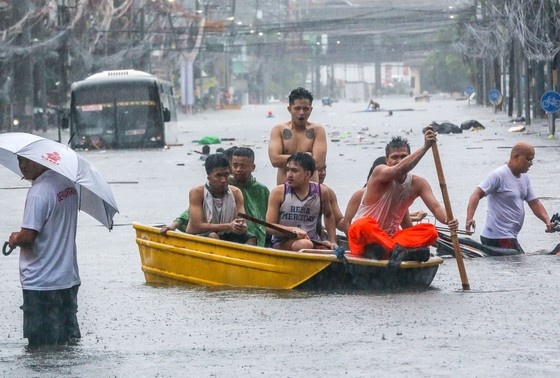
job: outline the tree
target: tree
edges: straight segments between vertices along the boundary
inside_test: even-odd
[[[472,67],[464,61],[459,53],[439,51],[435,51],[429,55],[424,65],[422,78],[423,80],[423,89],[432,91],[439,90],[446,92],[463,92],[464,88],[471,83],[472,73]]]

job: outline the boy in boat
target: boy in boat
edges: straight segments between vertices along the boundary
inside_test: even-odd
[[[243,195],[239,188],[229,186],[230,166],[229,161],[223,153],[209,155],[205,162],[205,167],[207,174],[207,183],[191,189],[189,193],[189,221],[186,229],[187,233],[240,243],[256,245],[256,237],[247,233],[247,226],[243,218],[239,218],[237,214],[244,211],[244,204]]]
[[[450,229],[456,229],[458,224],[456,219],[448,221],[445,209],[436,199],[428,182],[423,178],[409,173],[436,141],[436,135],[431,128],[427,128],[424,137],[424,145],[412,154],[408,141],[400,137],[393,137],[386,147],[386,164],[381,164],[375,167],[368,181],[357,212],[353,219],[348,231],[349,244],[352,254],[360,256],[364,253],[364,249],[368,246],[375,249],[378,259],[390,259],[397,263],[405,259],[413,259],[419,261],[427,261],[429,257],[429,247],[437,240],[438,234],[434,225],[427,223],[418,224],[401,230],[401,225],[409,207],[419,196],[428,208],[439,222],[447,224]]]
[[[274,248],[295,251],[303,249],[312,249],[316,245],[320,245],[321,239],[320,218],[323,213],[329,241],[324,242],[324,248],[332,249],[336,248],[335,220],[330,203],[330,192],[325,186],[310,180],[315,170],[315,162],[309,153],[298,152],[290,156],[287,161],[287,182],[274,188],[270,194],[266,219],[268,223],[285,230],[285,233],[275,229],[268,228],[268,232],[273,235],[272,242]]]
[[[313,97],[311,93],[305,89],[300,87],[295,89],[290,93],[288,110],[291,115],[291,120],[274,126],[271,131],[268,153],[272,165],[278,169],[277,174],[277,185],[285,184],[287,175],[287,159],[293,154],[297,152],[305,152],[312,156],[314,160],[316,169],[319,170],[325,165],[327,150],[326,130],[321,125],[307,121],[313,109],[312,105]],[[318,182],[318,177],[316,173],[312,176],[312,181]]]
[[[230,163],[231,173],[229,184],[240,189],[243,196],[245,213],[253,217],[265,220],[269,195],[269,189],[264,185],[257,181],[253,175],[255,168],[254,162],[255,158],[254,151],[246,147],[234,147],[226,149],[224,155],[231,155]],[[162,227],[160,231],[163,235],[169,230],[179,230],[185,232],[189,219],[189,210],[187,209],[170,224]],[[250,221],[247,225],[248,233],[257,237],[257,246],[265,246],[267,237],[265,227]]]
[[[554,232],[554,227],[550,220],[546,210],[533,190],[527,172],[532,165],[535,154],[534,146],[526,142],[518,142],[513,146],[508,163],[490,173],[479,185],[470,196],[467,209],[466,224],[466,232],[476,225],[473,218],[481,198],[488,197],[488,209],[485,224],[480,236],[481,244],[494,247],[515,249],[524,254],[524,252],[517,240],[517,236],[523,225],[525,213],[524,208],[525,200],[532,211],[546,226],[545,232]]]
[[[256,169],[254,151],[246,147],[235,147],[233,151],[230,165],[232,174],[229,183],[241,190],[243,197],[245,214],[261,220],[265,219],[267,211],[267,206],[270,192],[268,188],[256,180],[252,173]],[[266,228],[254,222],[248,222],[248,233],[257,237],[257,245],[261,246],[265,246],[266,242]]]

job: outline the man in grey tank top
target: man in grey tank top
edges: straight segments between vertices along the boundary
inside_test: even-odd
[[[325,226],[329,240],[324,242],[324,249],[336,249],[336,240],[335,221],[331,206],[330,191],[323,185],[310,180],[315,170],[315,164],[312,156],[308,153],[298,152],[289,157],[287,163],[287,182],[274,188],[270,193],[266,218],[268,223],[273,224],[275,228],[268,228],[267,231],[273,236],[272,241],[274,248],[297,251],[303,249],[312,249],[316,246],[321,247],[320,230],[320,223],[321,215],[324,216]]]

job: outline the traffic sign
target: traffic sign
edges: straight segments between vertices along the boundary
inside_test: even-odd
[[[474,86],[470,85],[469,85],[465,87],[464,92],[465,94],[469,96],[474,93],[475,89]]]
[[[491,89],[488,93],[488,98],[490,102],[494,105],[499,105],[502,101],[502,96],[500,92],[496,89]]]
[[[560,93],[559,93],[555,91],[547,91],[542,95],[541,100],[541,105],[544,111],[548,113],[554,113],[560,110]]]

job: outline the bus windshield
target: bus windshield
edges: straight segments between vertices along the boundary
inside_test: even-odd
[[[164,144],[164,134],[162,107],[158,87],[155,81],[138,80],[131,82],[98,82],[84,83],[73,90],[71,112],[74,134],[72,142],[73,147],[92,148],[159,147]]]

